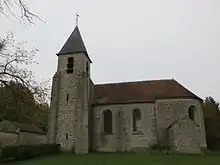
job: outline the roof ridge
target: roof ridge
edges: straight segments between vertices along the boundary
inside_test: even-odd
[[[167,79],[157,79],[145,80],[131,81],[117,82],[113,82],[105,83],[95,84],[95,86],[103,85],[107,85],[122,84],[128,84],[137,83],[148,82],[163,81],[177,81],[174,79],[169,79],[165,78]]]

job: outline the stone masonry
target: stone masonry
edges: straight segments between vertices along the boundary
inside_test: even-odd
[[[206,147],[204,120],[201,105],[202,100],[183,86],[173,79],[165,80],[158,80],[134,82],[101,84],[94,84],[90,77],[90,67],[91,61],[88,54],[78,28],[77,25],[58,55],[58,65],[57,70],[53,78],[53,82],[51,96],[51,107],[49,118],[47,139],[48,143],[59,143],[62,150],[68,152],[72,151],[78,154],[88,153],[90,150],[102,152],[123,152],[145,150],[157,145],[166,146],[171,150],[177,152],[197,153]],[[69,73],[67,71],[69,64],[68,62],[71,57],[73,61],[73,72]],[[104,120],[104,112],[109,111],[111,115],[108,122]],[[111,127],[111,132],[106,133],[106,124]],[[134,115],[137,110],[138,116]]]
[[[89,75],[85,75],[85,70],[87,59],[84,55],[80,54],[74,54],[74,72],[73,74],[66,74],[66,62],[68,58],[73,56],[73,55],[67,55],[59,57],[58,62],[58,68],[57,72],[54,77],[51,106],[52,110],[50,116],[51,119],[49,124],[50,128],[49,130],[48,137],[50,143],[59,143],[64,151],[69,151],[75,148],[75,153],[83,153],[88,152],[88,105],[89,83]],[[67,96],[68,95],[69,99],[67,102]]]
[[[202,110],[199,102],[195,100],[185,99],[178,100],[159,100],[154,104],[145,103],[133,104],[118,105],[98,106],[94,107],[95,124],[94,129],[94,150],[101,151],[109,151],[114,152],[119,151],[128,151],[135,150],[139,148],[143,148],[147,149],[156,144],[163,134],[165,130],[170,124],[176,120],[180,122],[171,128],[174,131],[172,139],[173,143],[170,145],[174,151],[193,152],[200,151],[201,148],[206,148],[205,132],[204,125]],[[102,137],[102,127],[103,123],[102,114],[102,110],[110,109],[113,113],[113,134]],[[141,121],[141,125],[142,133],[137,134],[134,132],[132,132],[132,109],[139,108],[143,117]],[[122,137],[120,128],[120,124],[117,119],[119,115],[117,115],[120,111],[126,114],[127,121],[124,125],[128,130],[127,139],[120,140],[119,135]],[[197,125],[192,122],[187,115],[188,108],[190,105],[194,105],[198,106],[197,113]],[[183,123],[186,127],[176,127]],[[189,136],[196,137],[190,141]],[[171,145],[175,142],[178,142],[178,145]],[[198,144],[198,145],[195,149],[194,142]],[[183,147],[178,149],[178,146]],[[199,140],[195,142],[196,138]],[[123,146],[122,147],[118,149],[119,146]],[[183,140],[178,140],[181,138]],[[127,142],[127,145],[124,144]]]

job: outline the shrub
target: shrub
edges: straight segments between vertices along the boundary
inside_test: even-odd
[[[2,153],[0,150],[0,164],[3,160]]]
[[[150,145],[150,150],[153,151],[158,151],[166,153],[170,152],[171,150],[170,146],[161,144],[159,143],[157,143],[155,144],[151,146]]]
[[[2,152],[2,156],[3,160],[6,160],[13,159],[15,156],[16,158],[16,154],[18,153],[18,147],[16,146],[8,146],[4,148],[3,148]]]
[[[162,147],[158,144],[155,144],[149,147],[151,148],[149,149],[154,150],[160,150],[161,148]]]
[[[11,146],[6,146],[2,151],[2,157],[4,161],[13,160],[23,160],[39,156],[42,156],[52,154],[56,154],[60,152],[60,148],[58,144],[42,144],[38,145],[29,145]]]

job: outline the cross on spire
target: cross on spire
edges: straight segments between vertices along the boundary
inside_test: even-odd
[[[78,12],[76,15],[76,26],[78,26],[79,14]]]

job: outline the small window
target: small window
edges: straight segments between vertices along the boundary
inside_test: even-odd
[[[104,120],[103,118],[104,122],[104,133],[107,134],[112,134],[112,112],[110,110],[106,110],[103,112],[103,116]]]
[[[133,112],[132,116],[133,114],[133,130],[134,132],[138,132],[141,131],[141,111],[138,109],[134,109]]]
[[[67,73],[73,73],[74,61],[73,57],[69,57],[68,59],[67,68]]]
[[[66,140],[68,140],[68,133],[66,133]]]
[[[89,64],[87,60],[86,65],[86,73],[89,73]]]
[[[69,94],[67,94],[66,96],[66,100],[68,103],[69,99]]]
[[[196,107],[194,106],[190,106],[188,110],[188,115],[191,120],[195,121],[195,119]]]

